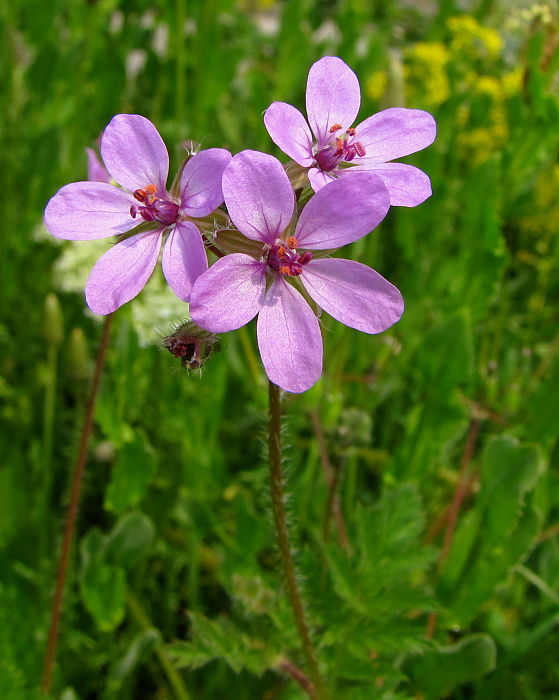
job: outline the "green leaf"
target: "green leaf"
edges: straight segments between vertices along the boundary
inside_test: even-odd
[[[123,569],[106,563],[103,558],[105,546],[105,539],[100,531],[96,528],[92,528],[82,539],[80,546],[80,551],[82,558],[80,574],[80,591],[83,603],[94,619],[99,629],[103,631],[112,631],[123,621],[125,613],[125,573]]]
[[[496,586],[505,579],[510,569],[525,557],[535,542],[541,525],[541,513],[535,506],[531,495],[545,468],[539,449],[531,445],[522,445],[508,435],[491,439],[483,451],[481,462],[481,489],[473,510],[463,517],[456,531],[451,552],[439,582],[439,593],[450,609],[454,619],[465,625],[476,615],[480,608],[491,596]]]
[[[141,432],[136,431],[130,442],[125,442],[119,450],[113,468],[110,482],[105,496],[104,507],[109,510],[120,514],[128,509],[137,505],[145,494],[152,480],[155,470],[155,457],[152,449]]]
[[[151,654],[161,638],[160,632],[154,628],[150,628],[142,631],[133,638],[124,656],[117,661],[110,670],[107,682],[108,690],[115,692],[120,689],[125,679],[132,675],[137,667],[147,656]]]
[[[481,634],[472,634],[452,645],[442,647],[427,653],[410,657],[404,664],[404,670],[409,676],[417,693],[421,693],[423,697],[437,699],[446,694],[455,687],[467,682],[478,679],[495,668],[496,660],[496,647],[494,641],[489,635]]]
[[[280,654],[274,650],[270,650],[262,640],[252,639],[238,628],[234,623],[226,619],[211,620],[203,615],[196,613],[189,614],[192,625],[192,641],[185,643],[178,643],[167,646],[168,651],[178,667],[198,668],[215,659],[222,659],[238,674],[243,668],[256,675],[260,676],[268,669],[274,667]]]
[[[150,550],[155,537],[155,528],[151,520],[142,513],[129,513],[121,518],[110,533],[106,536],[104,555],[106,562],[127,568],[132,567],[142,559]]]

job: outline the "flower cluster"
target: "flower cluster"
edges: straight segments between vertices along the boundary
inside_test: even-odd
[[[312,195],[302,210],[282,163],[269,154],[246,150],[234,156],[224,149],[215,148],[188,155],[168,190],[169,155],[155,126],[143,116],[119,114],[107,126],[100,141],[103,167],[89,150],[89,181],[66,184],[47,204],[44,222],[51,233],[61,239],[84,240],[117,237],[116,242],[96,263],[85,286],[86,302],[96,314],[109,314],[139,294],[155,268],[165,238],[161,260],[164,276],[178,298],[189,303],[192,320],[204,333],[219,333],[239,328],[258,315],[257,333],[262,362],[271,381],[289,392],[304,392],[318,380],[322,371],[322,339],[318,316],[321,309],[348,326],[372,334],[382,332],[398,321],[404,310],[400,292],[377,272],[356,261],[330,257],[331,252],[368,234],[384,219],[391,205],[415,206],[432,194],[428,176],[413,166],[391,161],[429,146],[437,130],[432,116],[421,110],[390,108],[353,126],[360,107],[360,91],[357,77],[339,57],[325,57],[313,65],[308,78],[306,102],[310,129],[303,115],[289,104],[275,102],[265,111],[264,122],[273,141],[298,164],[310,185]],[[219,257],[209,268],[207,248]],[[211,230],[214,219],[223,224],[220,231]],[[203,359],[192,343],[186,350]]]

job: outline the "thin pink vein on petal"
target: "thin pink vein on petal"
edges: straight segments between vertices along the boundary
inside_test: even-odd
[[[312,260],[304,269],[301,278],[305,288],[313,300],[331,316],[348,326],[370,334],[380,333],[398,321],[403,313],[404,305],[402,297],[398,289],[373,269],[358,262],[342,259],[330,259]]]
[[[312,135],[304,117],[299,110],[289,104],[281,102],[274,102],[269,106],[264,115],[264,122],[270,136],[277,146],[300,165],[304,167],[310,166],[313,162],[312,145]]]
[[[216,261],[212,267],[198,278],[192,289],[190,304],[190,313],[193,320],[201,327],[209,331],[219,333],[237,329],[249,322],[259,311],[265,295],[265,280],[266,264],[258,262],[246,254],[235,253],[226,256]]]
[[[359,111],[361,98],[358,77],[340,58],[328,56],[321,59],[312,66],[309,72],[307,84],[306,99],[307,112],[311,128],[317,139],[319,149],[325,146],[333,136],[327,132],[335,124],[340,124],[344,130],[352,126]]]
[[[200,232],[194,223],[186,221],[178,223],[170,234],[165,244],[162,259],[162,268],[166,279],[176,296],[185,302],[189,301],[193,284],[208,268],[207,256]]]
[[[135,201],[130,194],[112,185],[105,183],[83,181],[69,184],[63,187],[48,202],[44,216],[45,224],[50,233],[59,238],[69,240],[93,240],[123,234],[141,223],[130,216],[130,206]]]
[[[383,181],[389,192],[391,206],[400,206],[413,207],[425,201],[432,193],[430,178],[425,172],[413,166],[401,163],[376,163],[363,157],[357,166],[352,170],[361,172],[366,170],[377,174]]]
[[[257,328],[258,345],[266,373],[271,381],[287,391],[300,393],[310,388],[320,377],[322,370],[322,357],[323,353],[322,338],[317,318],[303,296],[280,276],[269,289],[258,317]]]
[[[111,247],[98,261],[94,267],[88,279],[85,292],[87,304],[97,314],[105,315],[112,312],[135,297],[143,288],[154,270],[158,257],[163,229],[136,235]]]
[[[224,173],[222,186],[225,200],[230,217],[241,232],[249,238],[271,244],[284,232],[290,222],[294,209],[294,195],[289,180],[281,163],[273,156],[256,151],[246,150],[234,156]]]
[[[132,192],[153,183],[160,197],[165,195],[169,164],[169,159],[166,147],[158,131],[149,120],[140,115],[118,114],[111,121],[105,129],[101,141],[101,154],[108,171],[117,183]]]
[[[299,247],[314,250],[323,250],[339,247],[357,240],[370,232],[385,218],[390,205],[389,194],[381,178],[371,172],[352,173],[326,184],[313,196],[303,210],[299,218],[295,233]]]
[[[189,216],[196,218],[207,216],[223,203],[222,182],[223,173],[231,160],[231,154],[226,149],[213,148],[199,152],[188,161],[181,176],[181,209]]]
[[[436,139],[436,123],[431,114],[422,110],[402,108],[391,108],[380,112],[368,118],[356,127],[356,138],[366,150],[366,158],[381,162],[385,162],[411,154],[427,147]]]

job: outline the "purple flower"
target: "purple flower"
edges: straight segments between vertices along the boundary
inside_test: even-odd
[[[122,188],[103,182],[78,182],[64,186],[49,202],[45,211],[45,223],[49,231],[58,238],[73,240],[90,240],[126,234],[140,224],[153,224],[150,228],[118,242],[99,259],[89,276],[85,290],[87,303],[94,312],[102,315],[110,313],[136,296],[147,282],[157,262],[164,232],[169,232],[162,256],[163,271],[169,284],[180,299],[188,302],[193,283],[208,267],[206,252],[199,230],[191,219],[205,217],[223,202],[221,183],[222,175],[231,158],[230,152],[222,149],[211,149],[198,153],[187,162],[180,179],[180,196],[175,197],[166,190],[169,165],[169,157],[163,141],[153,124],[143,116],[120,114],[114,117],[104,131],[101,142],[101,153],[108,173]]]
[[[338,57],[324,57],[314,64],[309,71],[306,95],[307,112],[312,134],[303,115],[294,106],[281,102],[273,102],[265,112],[264,121],[272,140],[288,155],[303,167],[307,167],[310,183],[315,192],[336,177],[357,171],[373,171],[383,180],[390,194],[391,205],[414,207],[432,194],[429,177],[422,170],[406,164],[388,162],[423,149],[434,141],[436,134],[436,122],[430,114],[421,110],[398,108],[387,109],[366,119],[355,127],[352,126],[360,107],[360,87],[355,73]]]
[[[303,296],[289,281],[302,284],[307,294],[325,311],[344,324],[368,333],[379,333],[394,324],[403,313],[403,302],[399,291],[379,274],[367,266],[350,260],[314,257],[312,251],[336,248],[361,238],[380,223],[389,209],[389,194],[381,179],[372,172],[340,179],[322,188],[306,205],[296,223],[292,221],[295,205],[294,195],[287,175],[277,159],[259,152],[245,151],[233,157],[223,176],[223,192],[230,217],[241,232],[261,245],[259,259],[237,252],[221,258],[194,283],[189,310],[193,320],[204,329],[217,333],[238,329],[258,314],[257,331],[259,349],[267,374],[271,381],[288,391],[298,393],[307,390],[319,379],[322,369],[322,338],[317,317]]]

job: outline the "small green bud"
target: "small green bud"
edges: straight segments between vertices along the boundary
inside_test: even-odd
[[[54,346],[59,346],[62,342],[64,338],[64,328],[62,310],[57,296],[50,292],[45,299],[43,325],[43,336],[48,344]]]
[[[86,381],[90,378],[91,372],[91,363],[86,339],[82,328],[74,328],[71,333],[67,349],[67,366],[68,374],[73,381],[78,382]]]

